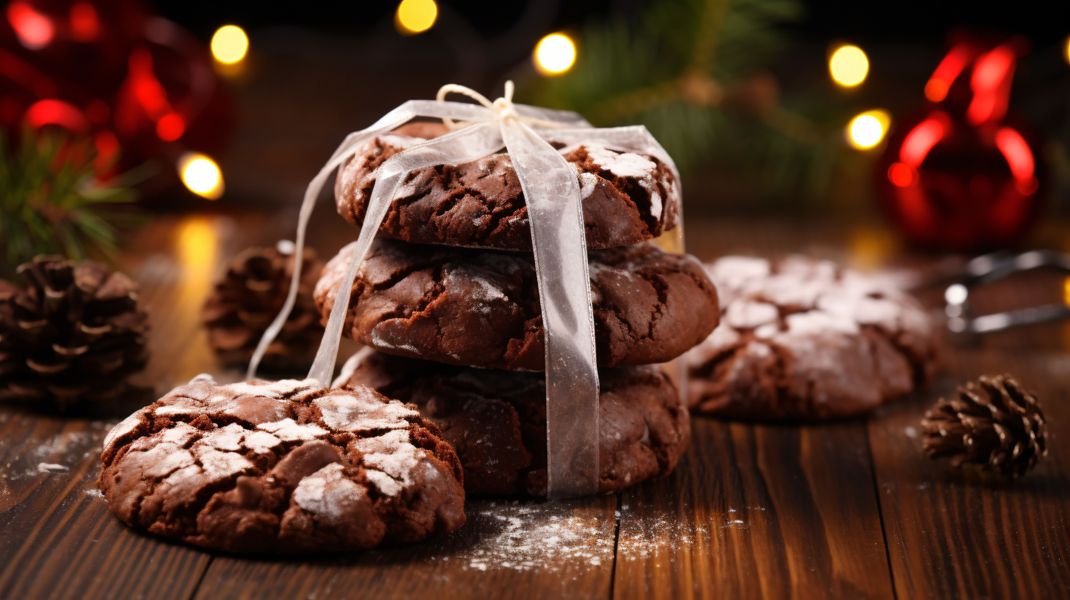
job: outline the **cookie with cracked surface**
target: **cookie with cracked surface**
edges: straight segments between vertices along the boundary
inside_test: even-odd
[[[202,375],[138,411],[114,427],[104,441],[99,485],[114,515],[132,528],[206,548],[249,554],[316,554],[366,549],[381,545],[412,542],[459,527],[465,520],[461,466],[453,449],[441,438],[437,428],[411,407],[389,399],[368,388],[323,389],[310,380],[258,381],[221,385]]]
[[[345,330],[350,337],[386,353],[458,365],[515,370],[544,370],[544,338],[533,258],[528,254],[416,245],[380,240],[373,246],[354,284]],[[658,363],[672,360],[705,338],[719,319],[717,294],[698,261],[691,257],[665,253],[647,244],[624,248],[590,252],[591,289],[599,366],[612,367]],[[344,275],[352,243],[328,263],[313,293],[324,321],[328,317]]]
[[[837,267],[834,263],[795,256],[775,263],[760,258],[724,257],[707,268],[721,295],[723,310],[721,324],[704,342],[688,353],[689,377],[689,404],[698,412],[730,418],[767,420],[832,418],[864,414],[885,402],[911,393],[930,379],[936,366],[938,339],[932,323],[919,303],[890,280]]]
[[[415,405],[424,416],[439,426],[445,439],[456,449],[464,469],[466,492],[473,496],[544,496],[546,491],[546,404],[544,376],[540,373],[510,372],[460,367],[387,355],[364,348],[346,363],[336,384],[342,386],[365,385]],[[611,493],[671,472],[688,446],[690,431],[689,415],[669,377],[657,366],[604,370],[600,374],[600,465],[599,492]]]
[[[509,156],[503,151],[472,162],[419,169],[408,176],[393,200],[379,232],[386,237],[417,243],[527,250],[531,250],[531,235],[523,192]],[[560,153],[576,171],[581,192],[588,248],[607,248],[634,244],[651,239],[677,226],[681,189],[676,175],[670,167],[653,156],[617,151],[595,143],[567,146],[557,145]],[[388,158],[415,144],[448,131],[442,124],[412,123],[368,141],[339,171],[335,189],[337,211],[349,222],[358,226],[362,223],[375,180],[375,170]]]

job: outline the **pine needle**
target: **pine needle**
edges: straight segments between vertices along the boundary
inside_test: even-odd
[[[103,182],[98,180],[94,168],[95,151],[88,141],[67,139],[58,135],[26,130],[16,143],[0,132],[0,275],[9,275],[20,264],[39,254],[58,254],[75,260],[91,256],[112,260],[118,248],[117,231],[109,208],[136,200],[131,173]]]

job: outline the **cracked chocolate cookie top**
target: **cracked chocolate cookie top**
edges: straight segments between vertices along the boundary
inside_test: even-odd
[[[686,357],[690,366],[689,401],[693,408],[701,412],[734,418],[757,419],[811,419],[862,414],[889,400],[911,393],[931,377],[936,363],[937,341],[933,326],[920,305],[891,281],[841,268],[832,263],[794,256],[775,264],[760,258],[724,257],[707,268],[721,295],[723,312],[721,325]]]
[[[531,238],[527,210],[521,187],[508,154],[501,152],[475,161],[456,165],[442,165],[414,171],[406,179],[392,203],[379,232],[384,236],[409,242],[460,246],[531,250]],[[560,153],[576,170],[581,192],[588,248],[606,248],[636,244],[653,238],[676,226],[680,200],[679,181],[671,168],[652,156],[618,151],[594,143],[559,147]],[[375,180],[375,170],[391,156],[419,142],[448,131],[442,124],[414,123],[369,141],[338,173],[335,192],[338,213],[354,225],[361,225]]]
[[[202,375],[121,421],[105,438],[99,484],[113,514],[132,527],[202,547],[242,553],[271,554],[309,554],[366,549],[383,544],[411,542],[459,527],[465,521],[461,466],[454,451],[414,409],[360,385],[347,390],[319,388],[310,380],[259,381],[221,385]]]
[[[473,369],[386,355],[364,348],[347,362],[336,384],[344,386],[365,385],[413,404],[442,430],[443,436],[456,448],[464,469],[466,492],[471,495],[516,496],[544,496],[546,491],[546,400],[543,374]],[[612,493],[672,471],[689,444],[690,424],[686,407],[682,406],[675,385],[658,366],[603,370],[600,374],[600,493]]]
[[[515,370],[544,370],[544,338],[533,258],[529,254],[415,245],[382,240],[375,243],[355,281],[345,331],[352,338],[386,353],[458,365]],[[719,315],[716,291],[695,258],[665,253],[647,244],[625,248],[590,252],[590,274],[599,366],[609,367],[658,363],[674,359],[705,338],[717,323]],[[346,268],[351,244],[328,263],[313,293],[324,320],[328,317]]]

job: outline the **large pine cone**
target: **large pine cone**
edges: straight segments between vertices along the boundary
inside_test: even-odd
[[[224,365],[243,368],[249,361],[264,332],[280,311],[289,289],[294,265],[292,244],[281,242],[277,248],[249,248],[235,257],[207,300],[202,313],[210,345]],[[323,265],[311,249],[305,249],[302,264],[302,271],[296,303],[279,335],[269,347],[261,363],[262,369],[279,373],[293,373],[310,367],[323,332],[312,294]]]
[[[92,261],[74,262],[58,257],[40,256],[18,267],[18,274],[27,282],[24,289],[8,281],[0,280],[0,399],[18,401],[65,411],[71,409],[97,409],[101,404],[118,400],[136,388],[128,384],[127,377],[143,368],[147,361],[146,335],[148,328],[146,313],[138,307],[138,285],[124,275]]]
[[[968,466],[1011,478],[1018,478],[1033,468],[1040,457],[1046,454],[1046,429],[1044,417],[1035,397],[1022,389],[1016,380],[1007,375],[982,376],[978,381],[959,387],[954,396],[939,400],[936,406],[926,413],[923,422],[925,451],[933,458],[950,457],[953,468]]]

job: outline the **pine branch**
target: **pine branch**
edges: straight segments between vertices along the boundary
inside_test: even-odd
[[[113,208],[136,200],[130,173],[105,182],[98,180],[94,168],[95,153],[91,144],[84,140],[69,140],[59,136],[26,130],[16,142],[7,138],[0,131],[0,275],[11,274],[16,266],[40,254],[58,254],[74,260],[92,256],[111,260],[116,253],[118,245]]]
[[[798,17],[801,11],[797,0],[661,0],[633,23],[623,20],[587,27],[581,34],[581,56],[574,70],[564,77],[539,80],[529,93],[532,103],[576,110],[598,125],[644,123],[671,153],[682,170],[709,158],[734,162],[740,167],[758,170],[770,191],[801,188],[818,192],[831,174],[840,146],[838,133],[781,104],[775,82],[761,70],[784,44],[779,25]]]

